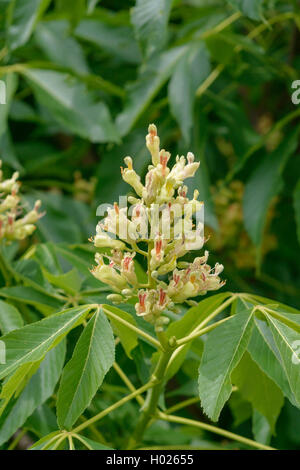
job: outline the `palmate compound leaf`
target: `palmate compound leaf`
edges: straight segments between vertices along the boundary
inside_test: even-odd
[[[91,310],[92,306],[80,306],[82,307],[73,308],[60,312],[42,320],[25,326],[17,330],[12,331],[0,338],[5,345],[6,357],[6,364],[0,364],[0,379],[13,372],[19,367],[26,363],[39,361],[47,352],[55,344],[62,340],[65,335],[73,328],[81,323],[86,314]]]
[[[204,412],[214,421],[218,420],[221,411],[225,403],[228,399],[232,391],[231,376],[233,371],[238,364],[246,350],[251,334],[253,326],[253,315],[252,310],[246,307],[234,315],[227,321],[209,333],[204,348],[202,359],[199,370],[199,395]]]
[[[61,382],[58,394],[57,409],[58,423],[61,428],[70,428],[90,403],[101,384],[106,374],[113,364],[115,356],[115,346],[113,334],[111,327],[103,311],[99,308],[95,313],[83,331],[76,345],[71,359],[64,368]]]
[[[279,388],[258,366],[252,359],[247,350],[232,374],[232,381],[238,388],[239,392],[246,400],[252,404],[253,410],[256,410],[267,418],[269,424],[272,432],[274,433],[277,419],[284,402],[283,394]]]

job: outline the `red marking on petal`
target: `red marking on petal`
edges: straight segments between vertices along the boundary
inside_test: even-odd
[[[166,298],[166,292],[162,290],[164,289],[160,289],[159,296],[159,303],[161,306],[165,304]]]
[[[161,252],[162,248],[162,240],[157,240],[155,243],[155,245],[156,255],[159,256]]]

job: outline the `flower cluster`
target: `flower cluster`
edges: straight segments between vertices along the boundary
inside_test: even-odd
[[[36,201],[33,209],[24,215],[22,209],[18,192],[21,184],[17,181],[19,176],[18,172],[15,172],[10,179],[3,180],[3,173],[1,169],[2,163],[0,159],[0,241],[4,240],[8,241],[18,240],[22,240],[31,235],[35,229],[35,224],[42,215],[38,212],[41,205],[41,201]]]
[[[137,315],[160,327],[169,320],[161,314],[166,310],[176,310],[175,304],[184,302],[193,303],[192,299],[209,291],[219,289],[224,283],[219,276],[223,269],[222,265],[218,264],[212,269],[207,263],[208,251],[201,257],[196,257],[192,263],[179,260],[190,251],[201,249],[204,242],[203,227],[203,219],[199,220],[199,214],[203,214],[203,202],[198,201],[198,191],[194,192],[193,199],[189,199],[187,195],[188,188],[184,184],[184,179],[193,177],[200,164],[194,160],[194,155],[189,152],[186,158],[177,156],[174,166],[169,167],[170,153],[160,148],[160,142],[155,124],[150,124],[146,138],[146,145],[151,155],[152,163],[148,168],[144,183],[134,169],[132,158],[128,156],[124,159],[127,168],[121,168],[122,179],[133,187],[134,193],[128,199],[131,206],[120,207],[116,202],[107,212],[106,217],[97,225],[96,235],[93,239],[94,245],[104,253],[96,255],[96,265],[92,271],[95,277],[112,288],[114,292],[108,298],[115,303],[125,302],[132,298],[138,298],[135,307]],[[147,258],[147,269],[148,281],[145,285],[139,282],[134,258],[137,252]]]

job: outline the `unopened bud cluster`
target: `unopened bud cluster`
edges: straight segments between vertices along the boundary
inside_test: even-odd
[[[0,159],[0,241],[5,239],[7,242],[15,240],[22,240],[31,235],[34,231],[36,227],[35,224],[42,215],[38,212],[41,205],[41,201],[36,201],[33,209],[24,215],[20,199],[18,193],[20,185],[18,181],[19,173],[15,172],[10,179],[3,180],[2,163]]]
[[[134,169],[131,156],[125,158],[126,169],[121,168],[123,180],[133,187],[135,195],[128,198],[132,208],[119,207],[117,203],[108,211],[105,219],[97,225],[96,234],[93,241],[96,248],[106,249],[106,254],[96,254],[96,265],[91,272],[95,277],[112,288],[115,293],[109,296],[109,300],[115,303],[125,302],[132,298],[138,299],[135,306],[136,314],[158,327],[162,327],[169,320],[161,314],[166,310],[177,311],[174,304],[186,302],[193,305],[192,299],[209,291],[218,289],[224,285],[219,276],[223,269],[222,265],[218,264],[212,269],[207,263],[208,251],[201,257],[196,257],[192,263],[179,260],[192,249],[201,249],[203,245],[203,223],[193,224],[193,216],[203,208],[203,203],[198,200],[198,191],[195,190],[193,199],[189,200],[184,180],[193,176],[201,163],[194,161],[194,155],[189,152],[186,158],[177,156],[175,164],[169,168],[170,153],[160,148],[160,142],[155,124],[150,124],[146,138],[146,145],[152,157],[152,163],[148,168],[144,183]],[[147,257],[148,280],[147,284],[140,284],[135,267],[135,256],[137,252]],[[178,229],[184,227],[182,236],[178,238],[177,234],[182,232]],[[168,225],[168,230],[163,230],[164,225]],[[160,211],[155,210],[158,206]]]

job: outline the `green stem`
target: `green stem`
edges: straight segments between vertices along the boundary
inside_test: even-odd
[[[142,414],[141,414],[134,432],[133,437],[129,444],[129,448],[135,447],[141,440],[145,431],[153,417],[156,415],[158,402],[164,382],[165,372],[173,351],[170,347],[169,349],[161,353],[159,360],[152,376],[154,384],[148,393],[143,410]]]
[[[161,349],[161,344],[154,338],[145,332],[141,330],[125,320],[121,318],[117,315],[113,313],[109,310],[103,306],[102,307],[102,308],[106,315],[116,321],[123,324],[123,325],[132,330],[142,337],[143,337],[149,342],[153,344],[156,348]]]
[[[216,309],[209,315],[198,325],[193,332],[193,334],[197,334],[198,332],[202,330],[202,328],[220,313],[234,301],[238,296],[235,294],[231,294],[231,296]],[[170,366],[176,358],[184,346],[184,344],[180,346],[173,352],[173,353],[170,361],[168,367],[169,368]],[[177,340],[177,345],[178,343],[181,340]]]
[[[150,388],[153,387],[153,382],[150,380],[147,384],[141,387],[134,392],[133,392],[112,405],[99,413],[85,422],[78,426],[72,432],[77,433],[88,427],[92,424],[101,419],[107,415],[111,412],[118,408],[132,399],[146,391]]]
[[[188,399],[187,399],[169,408],[164,412],[167,414],[171,414],[174,412],[191,405],[198,403],[200,403],[199,397],[193,397]]]
[[[137,390],[136,389],[130,380],[127,376],[123,371],[119,365],[115,362],[113,365],[113,367],[119,376],[123,381],[131,392],[135,392]],[[141,395],[137,395],[136,398],[137,402],[142,406],[144,405],[144,400],[142,396]]]
[[[231,317],[229,316],[211,325],[196,332],[194,332],[187,336],[181,339],[177,340],[177,345],[180,346],[185,344],[209,332],[213,330],[217,327],[229,320]]]
[[[71,435],[68,435],[69,449],[70,450],[75,450],[72,437]]]
[[[160,412],[159,417],[164,420],[167,421],[180,424],[197,427],[213,433],[218,434],[225,437],[258,449],[265,450],[276,450],[273,448],[265,445],[247,438],[238,435],[226,430],[210,425],[206,423],[196,421],[191,419],[169,415],[165,413]]]
[[[9,446],[7,450],[14,450],[17,446],[24,435],[25,435],[27,431],[28,430],[24,429],[20,431],[12,442]]]
[[[81,436],[77,434],[72,434],[73,438],[77,439],[78,440],[89,450],[93,450],[92,448],[85,439]]]
[[[92,424],[90,424],[89,429],[90,432],[95,440],[99,442],[104,445],[108,445],[107,444],[106,440],[100,431]],[[86,422],[87,420],[87,419],[83,414],[80,418],[82,422]]]
[[[221,22],[211,29],[206,31],[205,32],[201,34],[201,39],[207,39],[207,38],[220,32],[226,28],[241,17],[242,17],[242,13],[238,12],[233,13],[230,17],[226,18]]]

